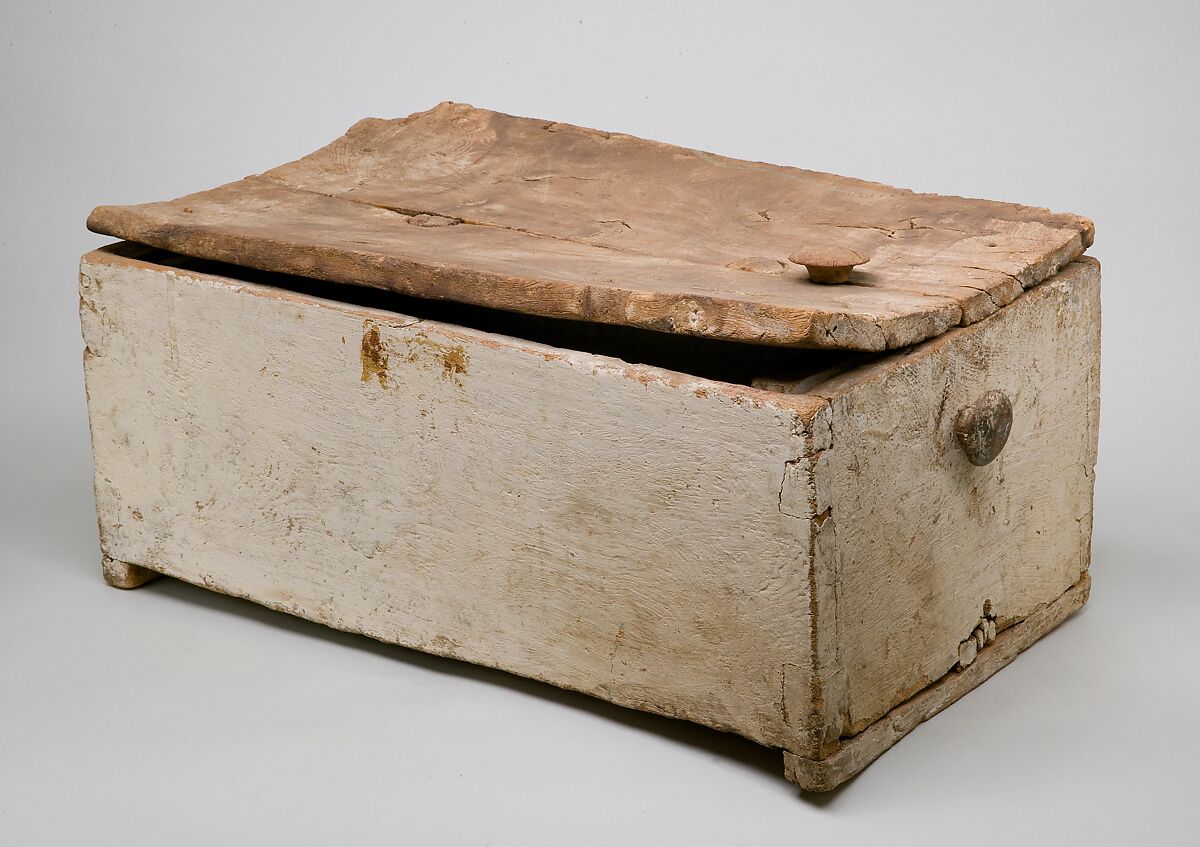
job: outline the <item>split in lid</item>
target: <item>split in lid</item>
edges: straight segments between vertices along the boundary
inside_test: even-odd
[[[163,203],[97,207],[88,220],[91,230],[196,258],[540,316],[628,326],[727,341],[791,347],[879,350],[905,346],[984,318],[1083,253],[1094,237],[1091,221],[1015,204],[925,194],[813,171],[742,161],[627,136],[445,103],[404,119],[359,121],[344,137],[298,161],[217,188]]]

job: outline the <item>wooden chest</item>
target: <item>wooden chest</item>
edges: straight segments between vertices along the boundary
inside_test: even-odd
[[[786,775],[806,789],[827,790],[852,776],[915,726],[981,683],[1086,601],[1098,411],[1099,265],[1082,254],[1093,238],[1090,221],[1016,205],[924,195],[829,175],[733,160],[622,136],[446,104],[399,121],[362,121],[328,148],[271,172],[167,203],[96,209],[89,227],[128,240],[84,256],[79,283],[104,576],[120,588],[166,574],[348,631],[521,674],[626,705],[707,724],[782,750]]]

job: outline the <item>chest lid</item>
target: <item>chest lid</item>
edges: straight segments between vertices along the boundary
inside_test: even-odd
[[[1089,247],[1095,229],[1088,219],[1015,204],[926,194],[819,172],[738,160],[627,136],[445,103],[403,119],[361,121],[333,143],[295,162],[213,189],[166,202],[97,207],[87,221],[91,230],[202,259],[556,318],[583,320],[766,345],[876,350],[908,345],[993,313]]]

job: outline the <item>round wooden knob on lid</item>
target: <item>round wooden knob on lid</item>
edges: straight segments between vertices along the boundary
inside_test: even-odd
[[[854,267],[868,262],[870,258],[855,250],[843,247],[824,245],[808,245],[797,250],[788,258],[792,263],[806,266],[811,281],[829,284],[847,283]]]
[[[954,421],[954,432],[970,463],[977,466],[987,465],[995,459],[1003,449],[1009,437],[1013,421],[1013,411],[1009,399],[1001,390],[989,390],[975,401],[959,410]]]

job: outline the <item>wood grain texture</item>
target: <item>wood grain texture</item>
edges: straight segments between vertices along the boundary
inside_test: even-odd
[[[88,220],[92,230],[206,259],[525,312],[771,345],[879,350],[905,346],[989,315],[1084,251],[1094,236],[1090,220],[1012,204],[929,195],[801,169],[741,161],[628,136],[446,103],[401,120],[364,119],[330,145],[296,162],[205,192],[163,203],[97,207]],[[870,257],[846,285],[819,285],[785,258],[806,245],[848,247]]]

